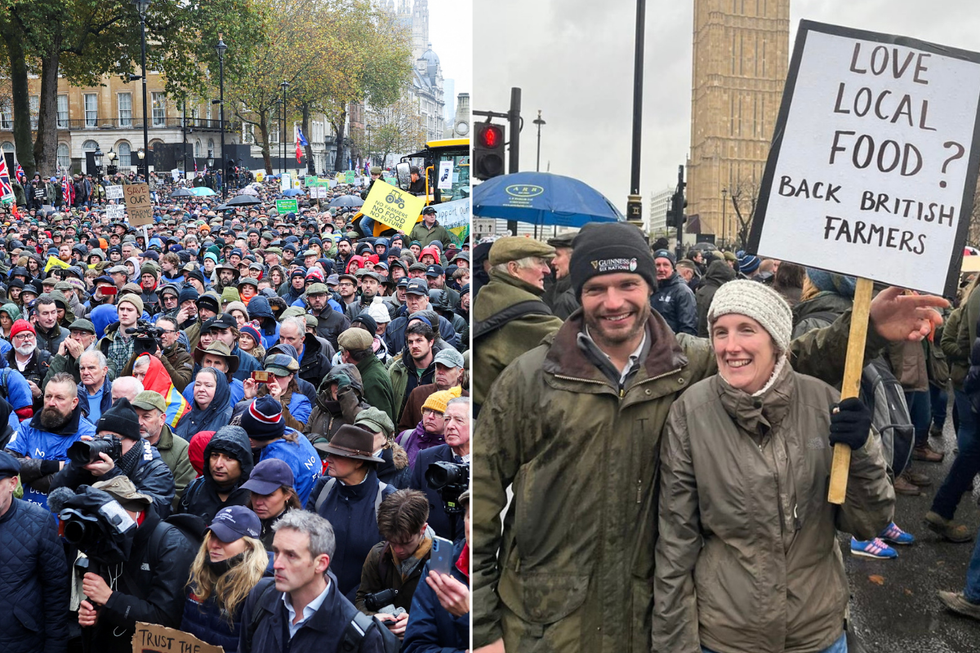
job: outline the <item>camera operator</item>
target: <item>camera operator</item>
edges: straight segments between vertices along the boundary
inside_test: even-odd
[[[13,497],[20,468],[20,462],[8,453],[0,451],[0,565],[2,582],[5,590],[0,596],[0,651],[64,651],[68,638],[67,619],[69,607],[68,571],[62,546],[55,524],[45,509]]]
[[[434,532],[428,526],[429,504],[425,494],[416,490],[399,490],[385,499],[377,511],[378,527],[384,540],[375,545],[369,552],[363,566],[355,603],[358,610],[386,622],[391,631],[400,638],[404,635],[413,596],[431,552]]]
[[[437,535],[455,542],[463,535],[462,512],[448,513],[446,504],[451,501],[455,502],[459,495],[452,492],[460,492],[470,484],[468,480],[470,459],[470,424],[469,419],[470,401],[468,397],[458,397],[450,400],[446,407],[444,436],[447,443],[420,451],[412,468],[409,487],[423,491],[429,500],[431,508],[428,522]],[[440,490],[433,487],[429,479],[430,466],[436,463],[450,464],[456,466],[456,474],[466,474],[463,483],[445,487]]]
[[[174,526],[163,521],[153,506],[154,499],[137,491],[132,482],[123,475],[99,482],[64,505],[74,507],[79,497],[92,499],[79,512],[89,515],[92,503],[100,503],[106,495],[119,504],[136,526],[127,529],[123,534],[112,537],[113,541],[121,540],[120,549],[129,551],[128,556],[104,556],[102,537],[97,544],[85,539],[74,542],[96,565],[98,573],[86,572],[82,580],[82,589],[85,596],[79,607],[78,622],[83,628],[83,637],[90,637],[90,650],[102,653],[131,653],[136,622],[151,623],[173,628],[180,626],[185,597],[184,588],[197,548]]]
[[[22,422],[19,429],[7,445],[7,450],[21,460],[21,480],[24,485],[24,499],[42,506],[47,506],[47,495],[52,479],[65,464],[68,447],[84,436],[95,435],[95,427],[83,418],[78,396],[78,388],[72,377],[66,373],[59,373],[50,380],[44,391],[43,409],[35,414],[29,422]]]
[[[155,447],[141,437],[139,418],[127,398],[119,400],[101,415],[96,426],[97,437],[93,440],[83,439],[68,450],[69,463],[51,480],[52,489],[63,486],[74,490],[83,485],[90,485],[99,480],[109,480],[118,476],[127,476],[140,493],[150,497],[154,502],[157,513],[164,518],[169,515],[175,492],[175,483],[173,474]]]

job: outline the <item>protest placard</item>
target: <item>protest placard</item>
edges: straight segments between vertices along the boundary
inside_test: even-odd
[[[470,232],[471,198],[462,199],[433,205],[436,210],[436,220],[449,231],[457,245],[465,241]]]
[[[801,20],[747,248],[760,255],[857,277],[841,395],[842,399],[859,395],[873,281],[949,296],[955,293],[976,186],[980,150],[974,145],[980,121],[980,54],[906,38]],[[835,446],[827,501],[844,504],[851,451],[846,445]]]
[[[188,633],[178,630],[158,625],[141,622],[137,622],[135,632],[132,641],[132,653],[222,653],[222,647],[211,645]]]
[[[113,185],[106,187],[106,199],[112,200],[113,199],[123,199],[124,195],[122,185]]]
[[[106,205],[106,214],[110,221],[121,221],[125,219],[126,212],[126,208],[124,205],[114,204]]]
[[[980,94],[980,54],[896,36],[802,21],[798,35],[747,249],[764,256],[951,297],[955,288],[975,191],[980,150],[975,145]]]
[[[298,201],[294,199],[280,199],[275,201],[276,208],[279,215],[284,215],[291,212],[295,213],[298,212]]]
[[[378,179],[374,184],[364,204],[361,208],[361,213],[400,231],[409,232],[419,217],[425,204],[424,198],[417,197],[388,184]]]
[[[129,217],[129,224],[132,226],[141,226],[153,223],[153,209],[150,200],[150,196],[149,189],[147,184],[129,184],[123,186],[126,205],[126,211]]]

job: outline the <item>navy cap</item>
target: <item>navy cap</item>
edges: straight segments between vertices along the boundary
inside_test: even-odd
[[[209,527],[210,531],[221,541],[225,543],[233,542],[244,536],[248,536],[258,539],[261,533],[261,522],[258,516],[251,510],[243,506],[232,506],[218,510]]]
[[[436,277],[444,275],[444,270],[441,265],[434,264],[427,267],[426,272],[426,277]]]
[[[268,458],[258,463],[253,469],[247,482],[241,487],[259,495],[267,495],[271,494],[281,487],[293,488],[294,482],[294,475],[288,463],[280,459]]]
[[[5,451],[0,451],[0,479],[4,479],[16,476],[20,473],[20,463],[15,457]]]
[[[398,279],[397,284],[396,284],[398,288],[405,288],[409,285],[410,279],[411,278],[406,277],[402,277]]]
[[[213,328],[224,329],[237,328],[237,321],[233,316],[228,313],[219,313],[211,322],[206,330],[202,325],[201,332],[208,331]]]
[[[423,279],[411,279],[407,285],[406,292],[410,294],[424,295],[428,297],[428,285]]]
[[[92,284],[105,283],[110,285],[114,285],[114,281],[108,276],[104,275],[95,278]]]

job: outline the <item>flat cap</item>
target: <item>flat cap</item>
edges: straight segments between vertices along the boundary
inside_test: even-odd
[[[69,327],[69,331],[77,330],[91,333],[97,335],[97,332],[93,323],[89,320],[82,318],[77,318]]]
[[[573,248],[572,242],[579,232],[570,232],[568,233],[563,233],[547,239],[547,244],[556,248]]]
[[[556,253],[554,247],[530,238],[515,236],[507,236],[499,239],[493,243],[489,253],[489,261],[492,266],[529,257],[536,257],[548,259],[553,258]]]
[[[147,410],[155,409],[163,413],[167,413],[167,403],[159,392],[145,390],[141,392],[135,397],[131,403],[132,407]]]
[[[365,330],[358,327],[353,327],[346,330],[339,335],[338,340],[338,344],[343,350],[352,351],[358,351],[370,349],[373,342],[373,337]]]

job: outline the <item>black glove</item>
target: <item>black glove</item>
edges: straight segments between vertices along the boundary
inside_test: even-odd
[[[872,414],[869,408],[858,398],[848,398],[831,408],[830,439],[831,446],[840,443],[847,445],[854,451],[864,446],[869,436],[872,420]]]

